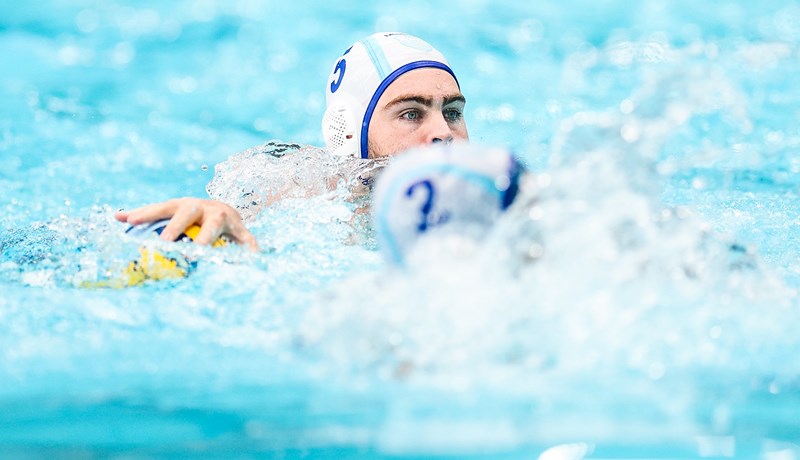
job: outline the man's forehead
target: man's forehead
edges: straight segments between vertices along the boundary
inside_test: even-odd
[[[422,68],[410,71],[399,77],[388,86],[380,100],[384,103],[402,98],[445,99],[451,99],[464,98],[455,79],[449,73],[439,69],[431,68]]]
[[[400,76],[388,86],[387,90],[400,90],[400,88],[436,88],[438,89],[451,88],[458,90],[458,84],[453,76],[449,73],[441,69],[435,68],[419,68],[407,72]]]

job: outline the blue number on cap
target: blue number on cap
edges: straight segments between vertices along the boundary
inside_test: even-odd
[[[411,185],[406,191],[406,196],[411,197],[414,193],[415,189],[422,187],[428,193],[420,210],[422,215],[421,220],[417,227],[419,233],[425,232],[428,227],[429,215],[432,209],[434,194],[434,187],[430,180],[422,180]]]
[[[330,88],[332,93],[336,92],[340,86],[346,69],[346,63],[345,59],[341,59],[337,64],[334,70],[333,74],[337,75],[338,72],[338,77],[335,81],[331,82]]]

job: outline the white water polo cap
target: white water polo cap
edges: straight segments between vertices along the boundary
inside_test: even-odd
[[[479,239],[492,228],[497,219],[511,205],[518,193],[520,177],[525,168],[508,150],[462,143],[448,144],[435,144],[411,150],[394,158],[378,178],[372,209],[374,227],[381,252],[393,263],[402,264],[419,239],[429,233],[449,234],[453,233]]]
[[[328,151],[334,155],[353,156],[360,158],[368,158],[368,132],[371,118],[379,99],[388,86],[399,77],[409,71],[420,68],[437,68],[447,71],[458,82],[443,55],[426,42],[416,37],[402,33],[376,33],[354,44],[336,61],[328,79],[326,87],[326,110],[322,122],[322,131]]]

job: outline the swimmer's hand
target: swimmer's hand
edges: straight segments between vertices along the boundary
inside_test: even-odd
[[[151,222],[163,219],[171,219],[160,235],[161,240],[174,241],[191,225],[196,224],[201,227],[199,234],[194,239],[195,243],[207,245],[216,240],[223,235],[230,237],[235,243],[245,245],[256,252],[259,248],[255,238],[244,225],[238,212],[230,206],[221,202],[212,200],[187,197],[144,206],[130,211],[117,211],[114,216],[118,221],[134,225]]]

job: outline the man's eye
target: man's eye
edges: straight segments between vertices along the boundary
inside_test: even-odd
[[[456,109],[449,109],[444,111],[444,117],[450,121],[456,121],[460,119],[462,115],[461,111]]]
[[[417,120],[419,117],[419,113],[416,111],[411,110],[413,111],[409,111],[402,114],[402,118],[403,118],[410,121]]]

